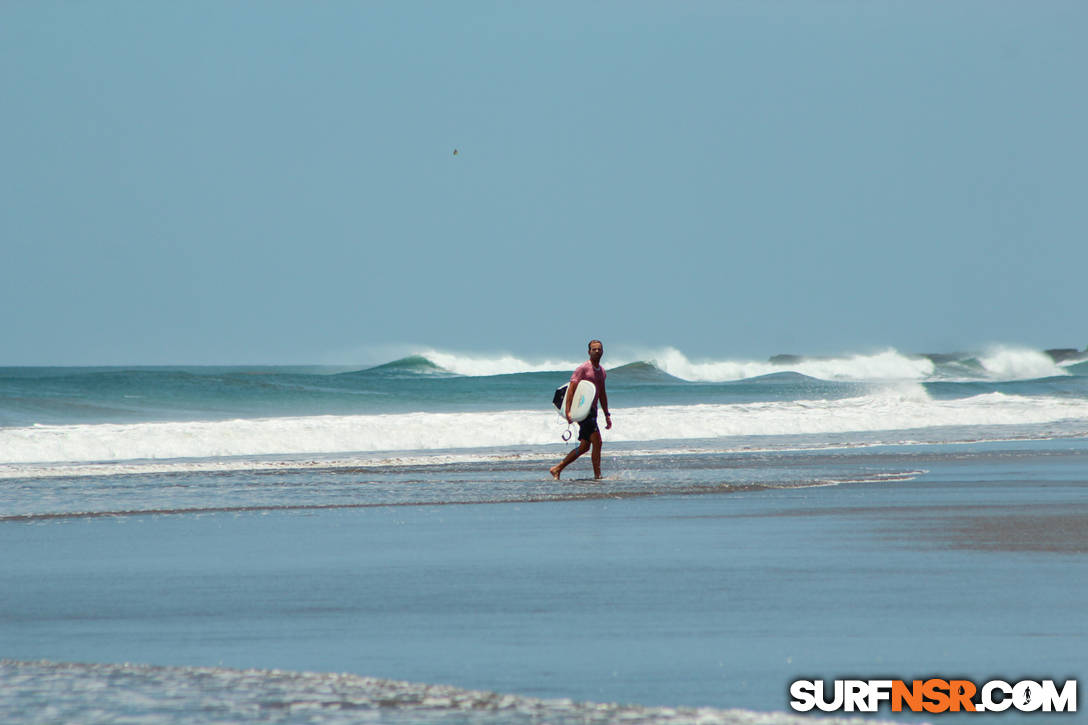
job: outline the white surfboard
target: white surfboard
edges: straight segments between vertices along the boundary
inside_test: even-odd
[[[580,422],[588,416],[596,394],[596,386],[588,380],[581,380],[576,386],[571,403],[570,416],[574,422]],[[565,395],[569,384],[560,387],[553,398],[553,403],[561,416],[564,416]]]

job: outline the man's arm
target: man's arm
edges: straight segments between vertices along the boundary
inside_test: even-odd
[[[604,381],[602,381],[599,396],[599,400],[601,407],[604,412],[606,420],[605,428],[610,430],[611,426],[610,410],[606,391]]]
[[[568,384],[564,403],[563,412],[569,424],[573,422],[570,417],[570,410],[573,398],[575,388],[577,387],[577,382],[572,381]]]

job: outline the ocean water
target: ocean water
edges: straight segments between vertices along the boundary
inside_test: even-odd
[[[630,360],[604,360],[615,427],[605,432],[604,481],[593,482],[588,460],[576,462],[557,483],[546,472],[569,448],[550,398],[579,360],[457,355],[432,350],[366,369],[315,367],[0,368],[0,677],[0,722],[795,722],[808,718],[788,711],[788,683],[800,678],[964,676],[972,680],[1081,677],[1088,638],[1088,355],[1005,348],[973,354],[907,355],[893,350],[832,358],[777,357],[767,361],[692,361],[673,349]],[[1036,717],[1006,713],[1000,722],[1034,722]],[[1049,719],[1084,721],[1081,712]]]

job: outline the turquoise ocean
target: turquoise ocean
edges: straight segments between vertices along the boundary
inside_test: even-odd
[[[789,711],[788,685],[793,679],[953,676],[975,680],[1082,677],[1088,640],[1088,353],[997,347],[971,353],[910,354],[891,349],[856,355],[695,360],[674,349],[603,361],[615,427],[604,433],[604,481],[593,481],[588,459],[577,461],[557,483],[546,472],[570,447],[550,398],[582,358],[538,359],[429,350],[374,366],[0,368],[0,722],[319,722],[799,722],[811,718]],[[1083,712],[1059,715],[1005,713],[996,722],[1084,722]],[[987,717],[945,715],[948,722],[985,722]],[[915,722],[924,718],[883,712],[880,717]]]

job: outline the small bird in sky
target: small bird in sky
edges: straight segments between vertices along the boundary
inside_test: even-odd
[[[456,147],[453,151],[453,156],[457,156],[459,152],[457,148]]]

